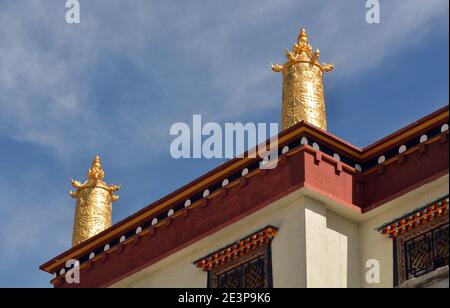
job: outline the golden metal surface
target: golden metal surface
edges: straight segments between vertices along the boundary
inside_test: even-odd
[[[286,129],[294,125],[303,120],[324,130],[327,130],[326,111],[324,98],[323,79],[323,72],[328,72],[333,70],[333,64],[319,64],[320,50],[313,52],[305,29],[302,29],[298,37],[297,43],[293,47],[292,51],[286,50],[287,62],[281,65],[277,64],[272,66],[273,72],[281,72],[283,75],[282,118],[282,128]]]
[[[76,192],[71,191],[70,195],[76,199],[76,206],[73,230],[72,246],[75,246],[83,242],[108,228],[112,225],[112,203],[120,197],[112,193],[119,190],[121,186],[115,185],[109,186],[103,181],[104,173],[99,156],[96,156],[88,172],[88,180],[83,183],[71,179],[72,186],[76,188]]]

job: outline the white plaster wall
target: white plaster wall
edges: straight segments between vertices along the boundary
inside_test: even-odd
[[[356,224],[328,210],[325,204],[308,197],[304,197],[300,190],[207,237],[155,264],[117,283],[112,287],[190,287],[201,288],[207,286],[207,274],[194,266],[192,262],[263,228],[269,225],[279,228],[279,232],[272,243],[272,257],[273,283],[274,287],[358,287],[360,282],[358,229]]]
[[[393,287],[393,247],[392,240],[378,233],[375,229],[390,221],[448,194],[448,175],[400,197],[366,214],[346,215],[345,211],[337,212],[336,205],[321,198],[313,198],[304,188],[212,234],[133,275],[117,283],[112,287],[182,287],[203,288],[207,286],[207,274],[194,266],[192,262],[270,225],[280,229],[272,244],[273,287]],[[380,264],[380,282],[376,284],[367,284],[365,263],[370,259],[377,259]],[[189,224],[189,219],[185,222]]]
[[[356,288],[360,287],[360,247],[359,228],[358,224],[328,210],[327,213],[327,249],[329,286],[339,288]]]
[[[326,254],[327,250],[326,207],[324,204],[310,198],[304,198],[305,210],[305,227],[306,249],[306,265],[307,287],[312,288],[328,287],[328,273],[327,269],[328,265],[328,258]]]
[[[305,223],[307,282],[308,288],[335,288],[360,287],[359,252],[359,241],[358,228],[357,224],[328,210],[326,204],[317,201],[311,198],[305,198]]]
[[[264,228],[269,225],[279,228],[279,232],[272,243],[272,262],[274,287],[306,287],[305,268],[304,213],[299,191],[272,204],[205,238],[129,277],[113,285],[112,287],[173,287],[202,288],[207,286],[207,274],[194,266],[192,262],[221,248],[235,242]],[[189,224],[189,219],[185,222]]]
[[[449,187],[448,176],[445,176],[433,182],[423,186],[384,205],[378,209],[368,213],[368,220],[360,224],[359,229],[361,240],[361,286],[371,288],[377,287],[382,288],[393,288],[394,273],[393,250],[393,240],[381,235],[375,230],[380,226],[428,204],[449,194]],[[375,284],[370,284],[366,282],[366,262],[370,259],[374,259],[379,261],[380,267],[380,282]]]

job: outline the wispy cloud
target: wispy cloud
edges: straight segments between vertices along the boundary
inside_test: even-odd
[[[324,62],[333,62],[336,67],[330,78],[329,87],[349,86],[349,81],[367,77],[380,66],[394,64],[405,50],[420,47],[431,36],[441,35],[448,38],[448,0],[381,0],[381,25],[368,25],[365,21],[365,0],[332,0],[314,1],[300,0],[160,1],[136,0],[129,2],[117,0],[81,1],[81,25],[66,25],[64,1],[12,0],[0,2],[0,137],[42,147],[50,151],[49,161],[62,161],[65,166],[98,153],[107,153],[108,161],[117,169],[138,171],[140,164],[158,163],[167,157],[170,142],[169,127],[174,122],[191,120],[194,113],[203,114],[206,121],[235,121],[258,120],[260,116],[279,110],[281,95],[281,77],[271,72],[270,63],[284,62],[284,49],[292,47],[301,26],[308,29],[313,47],[321,49]],[[24,176],[15,178],[18,170],[0,170],[0,260],[5,272],[10,265],[30,258],[45,247],[58,252],[66,248],[70,237],[73,209],[65,206],[69,203],[66,183],[60,184],[64,171],[54,180],[47,166],[40,168],[30,160],[26,166],[14,165]],[[147,197],[129,188],[128,194],[139,194],[139,202]],[[147,184],[139,183],[139,189],[144,190]],[[157,172],[167,171],[162,166]],[[5,150],[0,148],[1,159]]]
[[[28,168],[17,173],[15,178],[5,177],[5,170],[0,171],[0,235],[2,239],[0,245],[0,286],[5,287],[18,286],[27,286],[48,285],[41,282],[49,278],[42,275],[36,275],[38,265],[47,258],[49,253],[55,255],[69,248],[69,243],[73,213],[73,209],[64,205],[68,203],[57,189],[58,185],[46,178],[47,170],[36,168]],[[12,271],[18,279],[12,279]]]
[[[63,156],[72,155],[81,146],[95,149],[117,144],[114,134],[133,142],[132,147],[164,151],[164,147],[158,147],[161,139],[166,137],[168,125],[178,119],[186,119],[194,111],[200,111],[218,120],[236,117],[276,108],[279,95],[279,81],[269,68],[270,61],[283,61],[283,49],[293,43],[299,27],[303,25],[310,28],[313,44],[321,48],[326,59],[337,64],[336,74],[352,78],[373,68],[402,50],[417,45],[439,20],[447,19],[448,1],[441,0],[382,1],[382,24],[373,26],[364,22],[365,9],[363,1],[323,1],[319,3],[308,1],[235,1],[211,5],[204,2],[167,4],[140,0],[128,5],[118,1],[109,1],[107,6],[82,1],[82,22],[80,26],[66,25],[63,20],[65,9],[59,1],[22,1],[0,12],[0,38],[3,43],[0,48],[0,108],[0,133],[24,141],[50,146]],[[114,102],[99,101],[93,95],[97,90],[90,84],[95,74],[99,75],[98,66],[106,57],[114,57],[129,64],[151,84],[156,81],[162,92],[173,91],[181,95],[188,93],[191,97],[158,98],[143,90],[149,97],[136,101],[119,101],[120,97]],[[180,79],[195,73],[208,77],[208,84],[192,84],[194,93],[188,90],[180,91],[175,88],[184,82]],[[108,112],[109,104],[115,104],[115,114]],[[175,66],[180,66],[186,73],[176,71]],[[188,106],[180,109],[180,101]]]

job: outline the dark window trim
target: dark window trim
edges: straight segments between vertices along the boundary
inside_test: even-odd
[[[398,265],[397,246],[397,238],[394,238],[393,241],[393,260],[394,258],[393,267],[393,274],[394,272],[393,279],[394,280],[393,283],[394,287],[397,287],[399,284],[399,274]]]

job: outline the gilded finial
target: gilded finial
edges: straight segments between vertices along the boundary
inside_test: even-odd
[[[91,167],[88,171],[88,177],[89,179],[102,180],[104,177],[104,171],[101,164],[101,160],[99,156],[97,155],[93,161]]]
[[[291,50],[286,50],[287,61],[283,64],[272,64],[272,71],[283,73],[283,95],[282,118],[282,125],[283,129],[287,129],[301,121],[305,121],[318,127],[324,130],[327,129],[325,104],[323,86],[323,73],[328,72],[333,70],[333,64],[328,64],[320,63],[319,60],[321,54],[319,50],[313,51],[312,47],[309,41],[308,35],[306,29],[301,29],[296,42]]]
[[[281,64],[272,65],[273,72],[282,72],[284,67],[290,64],[294,64],[300,62],[307,62],[315,65],[323,71],[328,72],[334,69],[332,64],[319,63],[320,53],[319,49],[312,53],[312,47],[310,43],[309,44],[309,39],[307,34],[306,29],[301,29],[297,41],[294,45],[291,51],[288,48],[286,51],[287,63],[283,65]]]
[[[75,192],[71,191],[70,195],[76,199],[76,208],[74,222],[72,245],[74,246],[92,237],[108,228],[112,225],[112,203],[118,200],[119,196],[113,194],[120,189],[120,185],[108,185],[103,181],[105,174],[102,166],[100,157],[96,155],[87,174],[88,179],[83,183],[71,179],[71,184],[76,190]]]
[[[298,37],[297,42],[294,47],[294,50],[296,53],[305,52],[309,54],[312,50],[312,48],[309,42],[308,36],[306,32],[306,29],[301,29]]]

